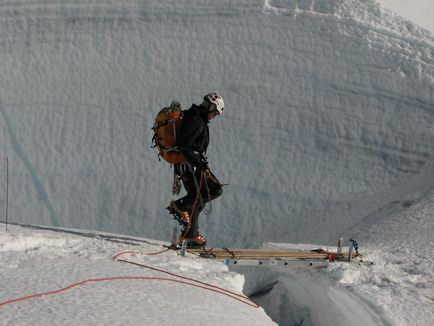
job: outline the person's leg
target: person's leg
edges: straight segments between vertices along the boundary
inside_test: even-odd
[[[192,173],[189,164],[176,164],[174,167],[175,173],[181,180],[186,191],[186,195],[183,197],[171,202],[167,208],[172,215],[182,224],[185,226],[189,225],[191,222],[191,208],[196,197],[196,189],[194,185],[194,181],[192,177]]]
[[[191,219],[190,227],[189,228],[185,235],[186,238],[193,238],[199,235],[198,228],[199,230],[199,215],[202,209],[202,199],[200,195],[198,197],[198,190],[203,188],[203,179],[201,179],[201,172],[196,172],[191,172],[186,175],[186,179],[184,183],[184,186],[189,194],[190,195],[188,199],[189,205],[189,212]]]
[[[201,171],[191,171],[191,169],[182,169],[180,176],[187,194],[183,197],[174,202],[178,215],[188,214],[188,223],[184,223],[184,229],[181,235],[181,237],[188,240],[190,245],[203,245],[207,242],[199,233],[199,216],[206,203],[222,195],[222,185],[214,175],[209,170],[200,172]],[[198,196],[198,190],[200,190],[200,196]]]
[[[204,203],[210,202],[211,201],[221,196],[223,192],[223,187],[221,183],[220,182],[210,170],[206,170],[203,174],[204,178],[203,179],[203,184],[201,190],[202,199]]]
[[[191,215],[191,225],[189,230],[185,233],[185,238],[189,240],[189,245],[194,246],[202,246],[206,244],[206,240],[199,232],[199,216],[200,212],[204,209],[206,203],[217,198],[217,197],[221,196],[223,192],[221,183],[218,180],[208,169],[207,171],[199,172],[194,174],[195,178],[195,194],[197,194],[198,187],[200,192],[200,197],[195,198],[192,208]]]

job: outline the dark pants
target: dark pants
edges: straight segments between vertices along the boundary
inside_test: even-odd
[[[213,200],[222,195],[223,191],[222,186],[218,179],[212,174],[210,170],[198,171],[192,171],[190,165],[186,164],[175,164],[175,173],[181,178],[184,187],[187,193],[186,195],[176,201],[176,205],[182,210],[188,211],[191,217],[191,226],[187,233],[183,236],[189,237],[193,237],[199,234],[198,231],[199,227],[198,220],[200,212],[204,209],[205,204]]]

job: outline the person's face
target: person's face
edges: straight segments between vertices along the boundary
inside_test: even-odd
[[[208,113],[208,119],[211,120],[215,118],[215,117],[219,115],[219,112],[217,111],[212,111]]]

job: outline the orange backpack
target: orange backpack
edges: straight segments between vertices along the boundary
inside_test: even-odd
[[[180,102],[172,101],[171,105],[160,110],[155,119],[153,130],[154,130],[153,143],[153,148],[157,148],[159,157],[161,156],[164,160],[171,164],[182,163],[187,161],[184,155],[177,151],[176,144],[176,137],[181,128],[182,124],[183,113]]]

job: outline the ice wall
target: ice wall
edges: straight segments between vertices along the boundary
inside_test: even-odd
[[[0,156],[10,158],[10,218],[14,221],[110,231],[170,240],[172,222],[165,209],[171,198],[171,169],[158,159],[150,148],[153,118],[160,108],[176,98],[186,108],[209,91],[221,92],[226,100],[225,114],[211,123],[211,143],[208,155],[211,167],[222,183],[228,183],[223,196],[213,204],[212,215],[201,217],[201,230],[213,245],[258,245],[265,241],[304,242],[334,242],[337,236],[390,200],[387,193],[416,176],[433,153],[434,85],[433,36],[387,12],[372,1],[164,1],[94,1],[83,2],[20,1],[0,6]],[[5,205],[5,189],[0,187],[0,205]],[[0,182],[5,185],[5,176],[2,172]]]

